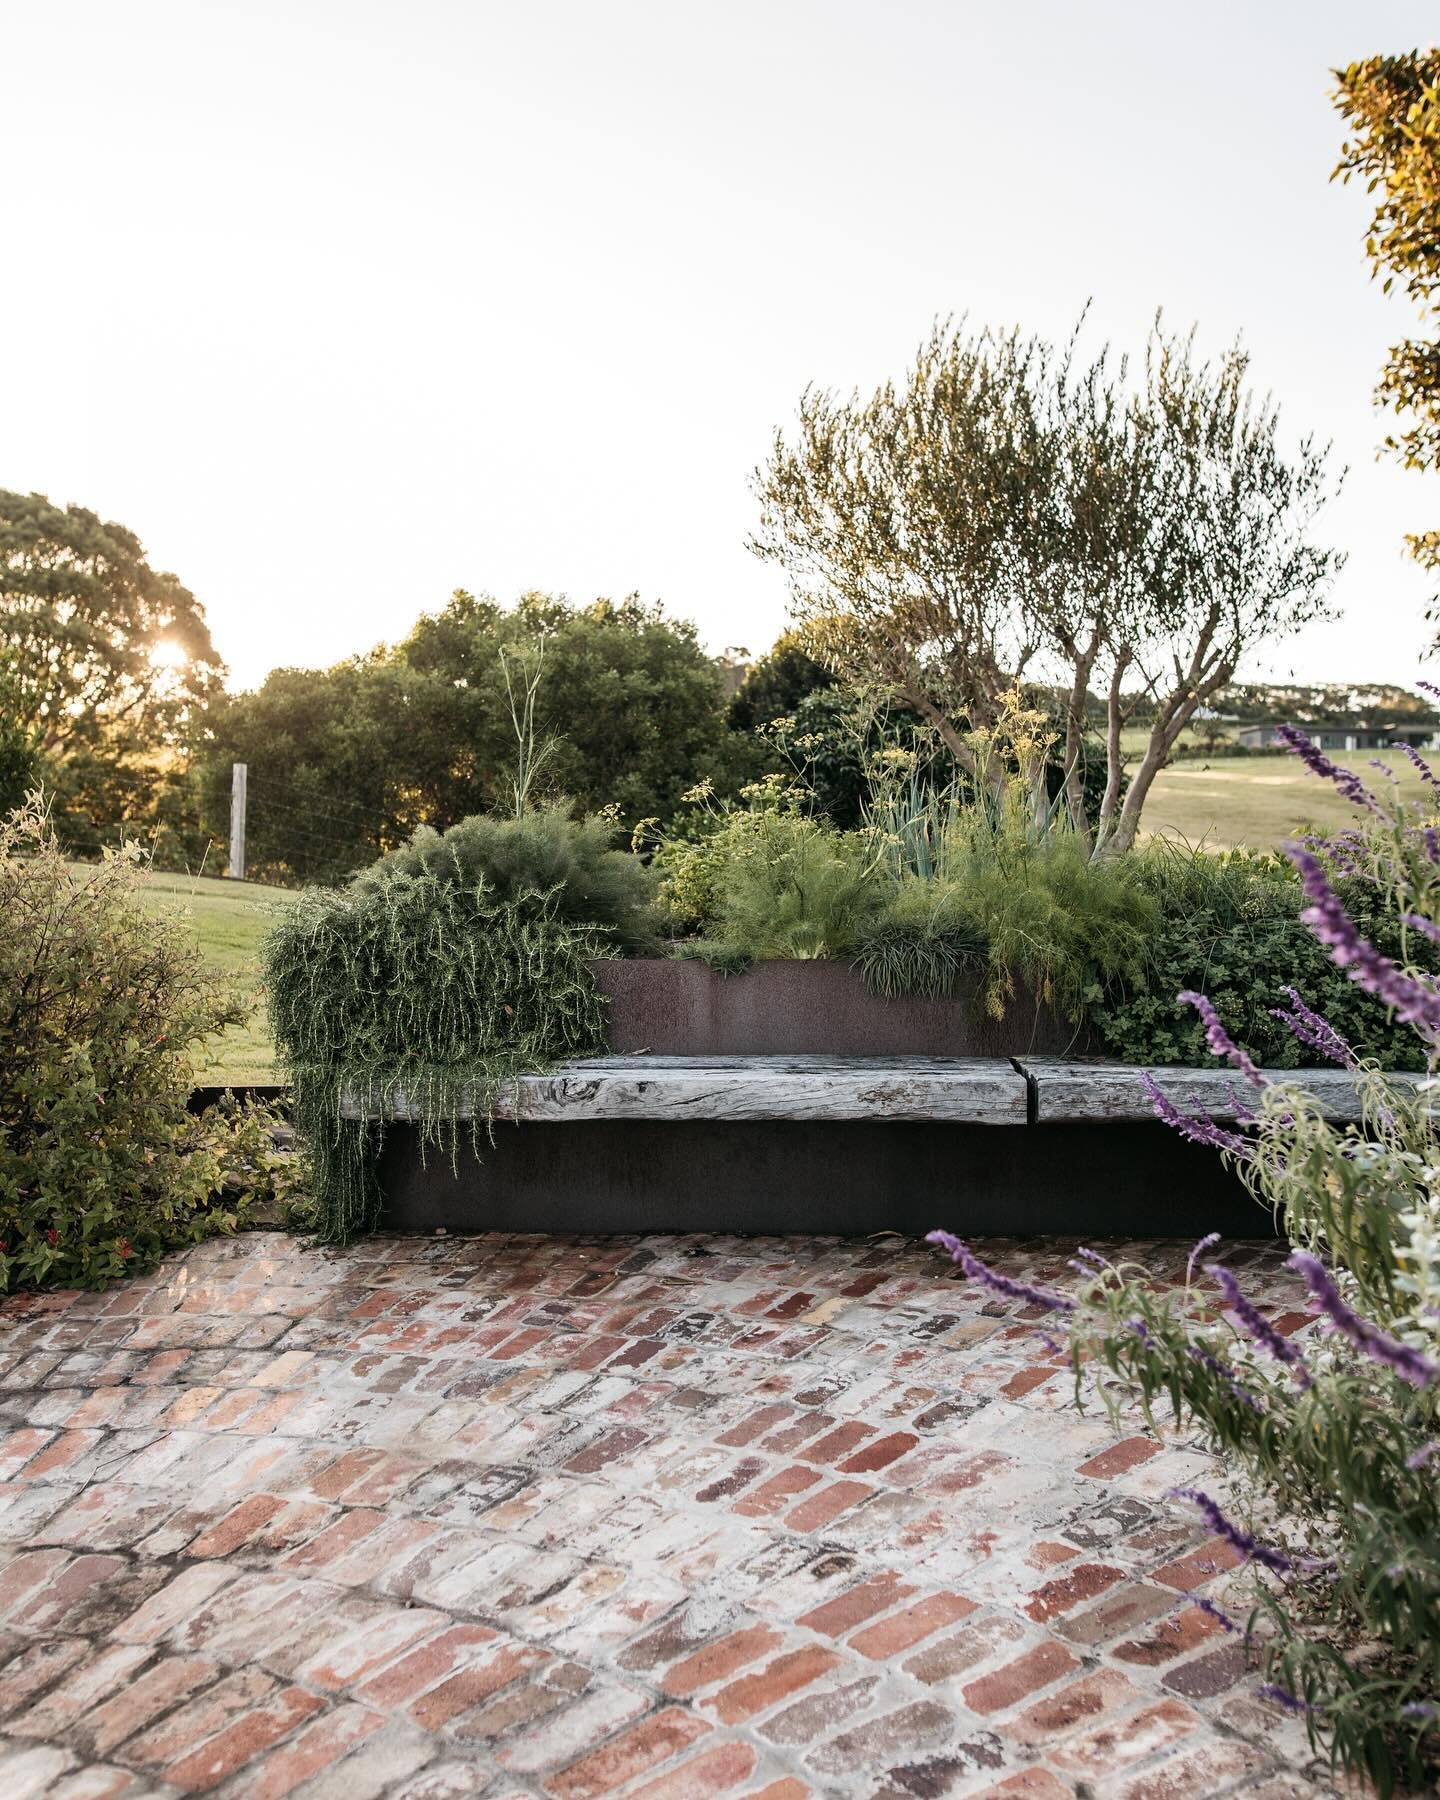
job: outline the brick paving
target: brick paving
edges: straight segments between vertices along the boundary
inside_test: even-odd
[[[110,1294],[13,1297],[0,1310],[0,1795],[76,1800],[196,1793],[315,1800],[742,1796],[1107,1796],[1151,1800],[1239,1793],[1274,1800],[1331,1792],[1296,1725],[1257,1698],[1242,1646],[1192,1602],[1224,1582],[1225,1554],[1165,1492],[1207,1473],[1203,1455],[1072,1410],[1072,1382],[1014,1308],[988,1303],[922,1244],[800,1239],[376,1239],[337,1253],[260,1233],[202,1246]],[[1006,1272],[1064,1282],[1069,1245],[990,1244]],[[1231,1257],[1277,1309],[1290,1300],[1277,1257],[1256,1247]],[[1179,1270],[1187,1246],[1154,1242],[1125,1247],[1159,1271]]]

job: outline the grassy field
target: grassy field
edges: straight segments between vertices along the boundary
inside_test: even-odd
[[[191,926],[208,960],[225,972],[232,990],[246,1003],[250,1014],[245,1024],[231,1028],[211,1043],[209,1056],[198,1071],[204,1083],[262,1083],[273,1079],[273,1050],[262,1000],[257,993],[259,982],[258,949],[261,937],[276,913],[293,897],[284,890],[214,878],[177,875],[155,871],[144,879],[145,904],[154,911],[178,914]]]
[[[1217,849],[1245,846],[1261,848],[1277,847],[1307,825],[1331,832],[1353,823],[1357,814],[1328,783],[1314,776],[1291,754],[1262,757],[1179,761],[1159,774],[1144,812],[1144,827],[1149,833],[1179,836],[1191,844]],[[1330,760],[1355,771],[1383,796],[1389,785],[1371,763],[1379,755],[1398,774],[1401,793],[1408,799],[1420,799],[1425,785],[1399,752],[1333,752]]]

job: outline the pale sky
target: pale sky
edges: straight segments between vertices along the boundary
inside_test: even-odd
[[[808,382],[848,389],[900,373],[937,313],[1063,334],[1089,295],[1101,333],[1138,347],[1157,304],[1217,350],[1240,331],[1291,427],[1332,439],[1351,473],[1324,527],[1351,557],[1334,595],[1346,617],[1278,649],[1251,673],[1340,680],[1412,678],[1424,641],[1425,578],[1402,555],[1402,533],[1440,523],[1440,482],[1373,459],[1383,425],[1370,397],[1387,344],[1412,329],[1409,308],[1382,295],[1363,258],[1364,192],[1328,183],[1342,131],[1326,93],[1333,64],[1434,41],[1435,8],[1406,0],[1089,0],[711,0],[179,0],[11,0],[0,5],[5,76],[0,138],[5,180],[0,486],[45,492],[121,520],[202,599],[234,686],[255,684],[272,665],[325,663],[400,635],[458,585],[508,598],[535,586],[581,599],[637,591],[696,621],[707,645],[765,647],[786,622],[783,581],[744,550],[756,512],[747,477]]]

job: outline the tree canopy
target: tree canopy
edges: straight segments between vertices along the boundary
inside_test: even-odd
[[[1366,253],[1387,291],[1397,286],[1417,305],[1429,336],[1405,339],[1391,348],[1375,394],[1379,403],[1410,421],[1384,440],[1385,447],[1408,467],[1433,473],[1440,469],[1440,49],[1364,59],[1335,72],[1335,101],[1349,130],[1335,174],[1344,181],[1361,178],[1376,202],[1366,241]],[[1413,555],[1427,569],[1440,572],[1440,528],[1411,533],[1407,540]],[[1440,619],[1440,609],[1432,602],[1431,620]]]
[[[135,534],[83,507],[53,505],[44,495],[0,491],[0,649],[15,689],[18,720],[35,733],[42,751],[51,756],[122,726],[132,740],[156,741],[179,731],[191,709],[205,704],[218,690],[223,671],[198,602],[173,574],[154,570]]]
[[[439,613],[422,616],[406,640],[324,670],[276,670],[253,692],[223,698],[212,710],[202,768],[206,815],[212,832],[224,836],[232,760],[249,764],[248,863],[261,877],[334,879],[402,843],[422,822],[443,830],[469,815],[507,805],[517,749],[503,657],[524,665],[544,646],[536,722],[539,737],[555,740],[542,772],[543,796],[563,796],[584,813],[615,807],[624,823],[673,814],[687,788],[723,768],[728,750],[720,674],[688,623],[674,623],[636,597],[575,606],[558,597],[529,593],[511,607],[459,590]]]
[[[1068,344],[942,322],[925,341],[903,383],[887,383],[869,397],[806,391],[793,437],[777,431],[769,460],[754,475],[762,518],[751,548],[786,571],[796,613],[837,670],[865,684],[879,680],[934,726],[961,764],[974,768],[966,728],[993,728],[1017,683],[1056,685],[1064,695],[1065,792],[1073,824],[1102,850],[1130,848],[1152,783],[1196,709],[1232,680],[1246,648],[1293,631],[1324,611],[1324,594],[1339,557],[1310,540],[1312,517],[1327,495],[1326,454],[1307,440],[1285,446],[1274,404],[1249,392],[1247,358],[1237,347],[1211,362],[1157,323],[1138,371],[1105,347],[1083,360],[1078,331]],[[1083,753],[1092,682],[1107,697],[1107,783],[1096,820],[1088,817]],[[1120,730],[1142,707],[1151,738],[1126,788]],[[1027,771],[1039,809],[1048,805],[1048,778],[1039,761]]]

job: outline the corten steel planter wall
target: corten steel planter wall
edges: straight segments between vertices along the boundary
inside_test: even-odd
[[[698,961],[664,959],[600,960],[590,965],[599,989],[609,999],[608,1042],[612,1053],[670,1055],[1012,1056],[1081,1054],[1089,1047],[1081,1032],[1051,1008],[1019,989],[999,1022],[987,1015],[971,980],[951,1000],[885,999],[870,994],[859,971],[837,961],[763,961],[741,974],[723,976]]]

